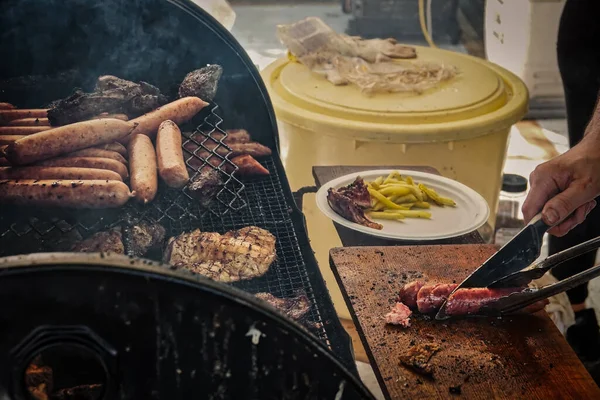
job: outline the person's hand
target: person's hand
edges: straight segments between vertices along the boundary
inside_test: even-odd
[[[565,153],[537,167],[531,175],[530,180],[531,189],[523,205],[523,213],[525,221],[529,222],[535,215],[541,211],[545,223],[554,227],[548,232],[556,236],[563,236],[583,221],[596,205],[595,198],[600,195],[600,135],[587,135],[580,143]]]

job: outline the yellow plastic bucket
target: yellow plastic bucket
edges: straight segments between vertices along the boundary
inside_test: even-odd
[[[281,156],[293,191],[313,184],[312,167],[316,165],[425,165],[435,167],[443,175],[465,184],[480,193],[488,202],[491,212],[488,229],[494,227],[509,132],[512,125],[520,120],[527,113],[528,97],[527,88],[519,78],[507,70],[481,59],[458,53],[425,47],[417,47],[418,59],[425,61],[440,61],[457,67],[459,72],[457,77],[423,93],[390,93],[366,96],[353,86],[334,86],[323,77],[313,73],[306,67],[289,59],[280,59],[268,66],[262,74],[274,106],[280,131]],[[319,220],[312,201],[306,201],[305,211],[311,239],[320,263],[327,262],[325,247],[339,245],[339,240],[329,238],[336,234],[331,225]],[[328,236],[328,240],[315,239],[315,235]]]

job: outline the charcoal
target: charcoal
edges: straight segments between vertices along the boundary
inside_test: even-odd
[[[192,179],[188,187],[189,192],[192,197],[199,201],[200,205],[205,208],[207,208],[222,187],[224,183],[220,173],[206,166],[199,174]]]
[[[223,70],[220,65],[210,65],[188,73],[182,82],[179,88],[179,97],[195,96],[207,101],[212,101],[216,95],[219,81],[222,75]]]
[[[71,96],[51,103],[48,117],[52,125],[64,125],[89,119],[101,113],[123,113],[133,118],[150,111],[168,102],[167,98],[160,93],[159,89],[145,82],[136,83],[108,75],[99,77],[94,92],[86,93],[77,89]]]

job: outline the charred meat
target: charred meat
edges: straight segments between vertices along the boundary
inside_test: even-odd
[[[394,306],[389,313],[385,315],[386,324],[397,325],[407,328],[410,327],[410,316],[412,315],[412,311],[407,306],[402,303],[398,302]]]
[[[216,195],[217,195],[223,186],[224,182],[220,172],[209,167],[205,166],[196,176],[192,178],[190,183],[187,188],[190,195],[197,200],[202,207],[207,208]]]
[[[179,88],[179,96],[182,97],[193,96],[198,97],[208,102],[213,100],[217,92],[219,81],[222,75],[223,69],[220,65],[209,65],[202,68],[191,72],[186,75]]]
[[[130,227],[124,227],[123,232],[125,246],[127,253],[137,257],[141,257],[153,250],[161,249],[164,244],[166,232],[164,227],[159,224],[143,221]]]
[[[258,277],[265,274],[276,257],[275,246],[276,239],[269,231],[253,226],[249,226],[235,231],[229,231],[222,235],[214,232],[204,232],[197,230],[190,233],[184,233],[176,237],[169,239],[164,255],[164,261],[170,264],[175,268],[182,268],[200,274],[217,281],[230,282]]]
[[[347,186],[338,189],[337,192],[347,197],[356,203],[360,207],[364,209],[371,207],[371,198],[366,185],[364,181],[361,177],[357,177],[354,182]]]
[[[116,228],[111,230],[98,232],[83,241],[77,243],[72,247],[71,251],[76,252],[84,252],[88,253],[103,252],[119,254],[125,254],[125,250],[120,229]]]
[[[308,298],[305,294],[301,294],[295,297],[289,298],[278,298],[269,293],[258,293],[254,295],[261,300],[265,301],[291,319],[298,321],[304,317],[310,309],[311,305]]]
[[[89,119],[102,113],[124,113],[131,117],[136,117],[153,110],[168,102],[167,98],[160,93],[159,89],[145,82],[136,83],[112,76],[107,75],[99,77],[94,92],[88,93],[78,90],[68,97],[51,103],[48,113],[48,118],[53,126],[68,124]]]
[[[380,230],[384,227],[382,225],[371,220],[366,216],[363,209],[354,201],[348,197],[330,188],[328,191],[327,200],[332,209],[338,214],[349,221],[357,223],[361,225]]]
[[[430,376],[434,373],[433,366],[429,364],[430,361],[433,356],[440,349],[439,345],[428,343],[426,344],[419,344],[411,347],[405,355],[401,356],[400,360],[403,365],[420,374]]]

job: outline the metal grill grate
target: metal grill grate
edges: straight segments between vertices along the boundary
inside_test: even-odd
[[[199,205],[181,192],[160,186],[158,195],[152,203],[146,206],[131,202],[121,209],[107,210],[99,214],[97,210],[71,211],[54,210],[50,213],[28,209],[3,210],[0,215],[0,256],[38,252],[68,250],[71,243],[99,231],[122,224],[126,225],[143,220],[151,223],[158,222],[164,226],[169,237],[196,229],[221,233],[251,225],[255,225],[268,230],[276,236],[277,259],[265,275],[256,279],[233,283],[236,287],[251,293],[268,292],[278,297],[291,297],[304,292],[313,305],[306,319],[308,329],[330,346],[329,340],[313,290],[291,217],[292,210],[288,207],[275,162],[270,158],[261,160],[261,164],[270,171],[270,176],[244,180],[243,200],[245,205],[242,209],[221,214],[214,212],[203,213]]]

